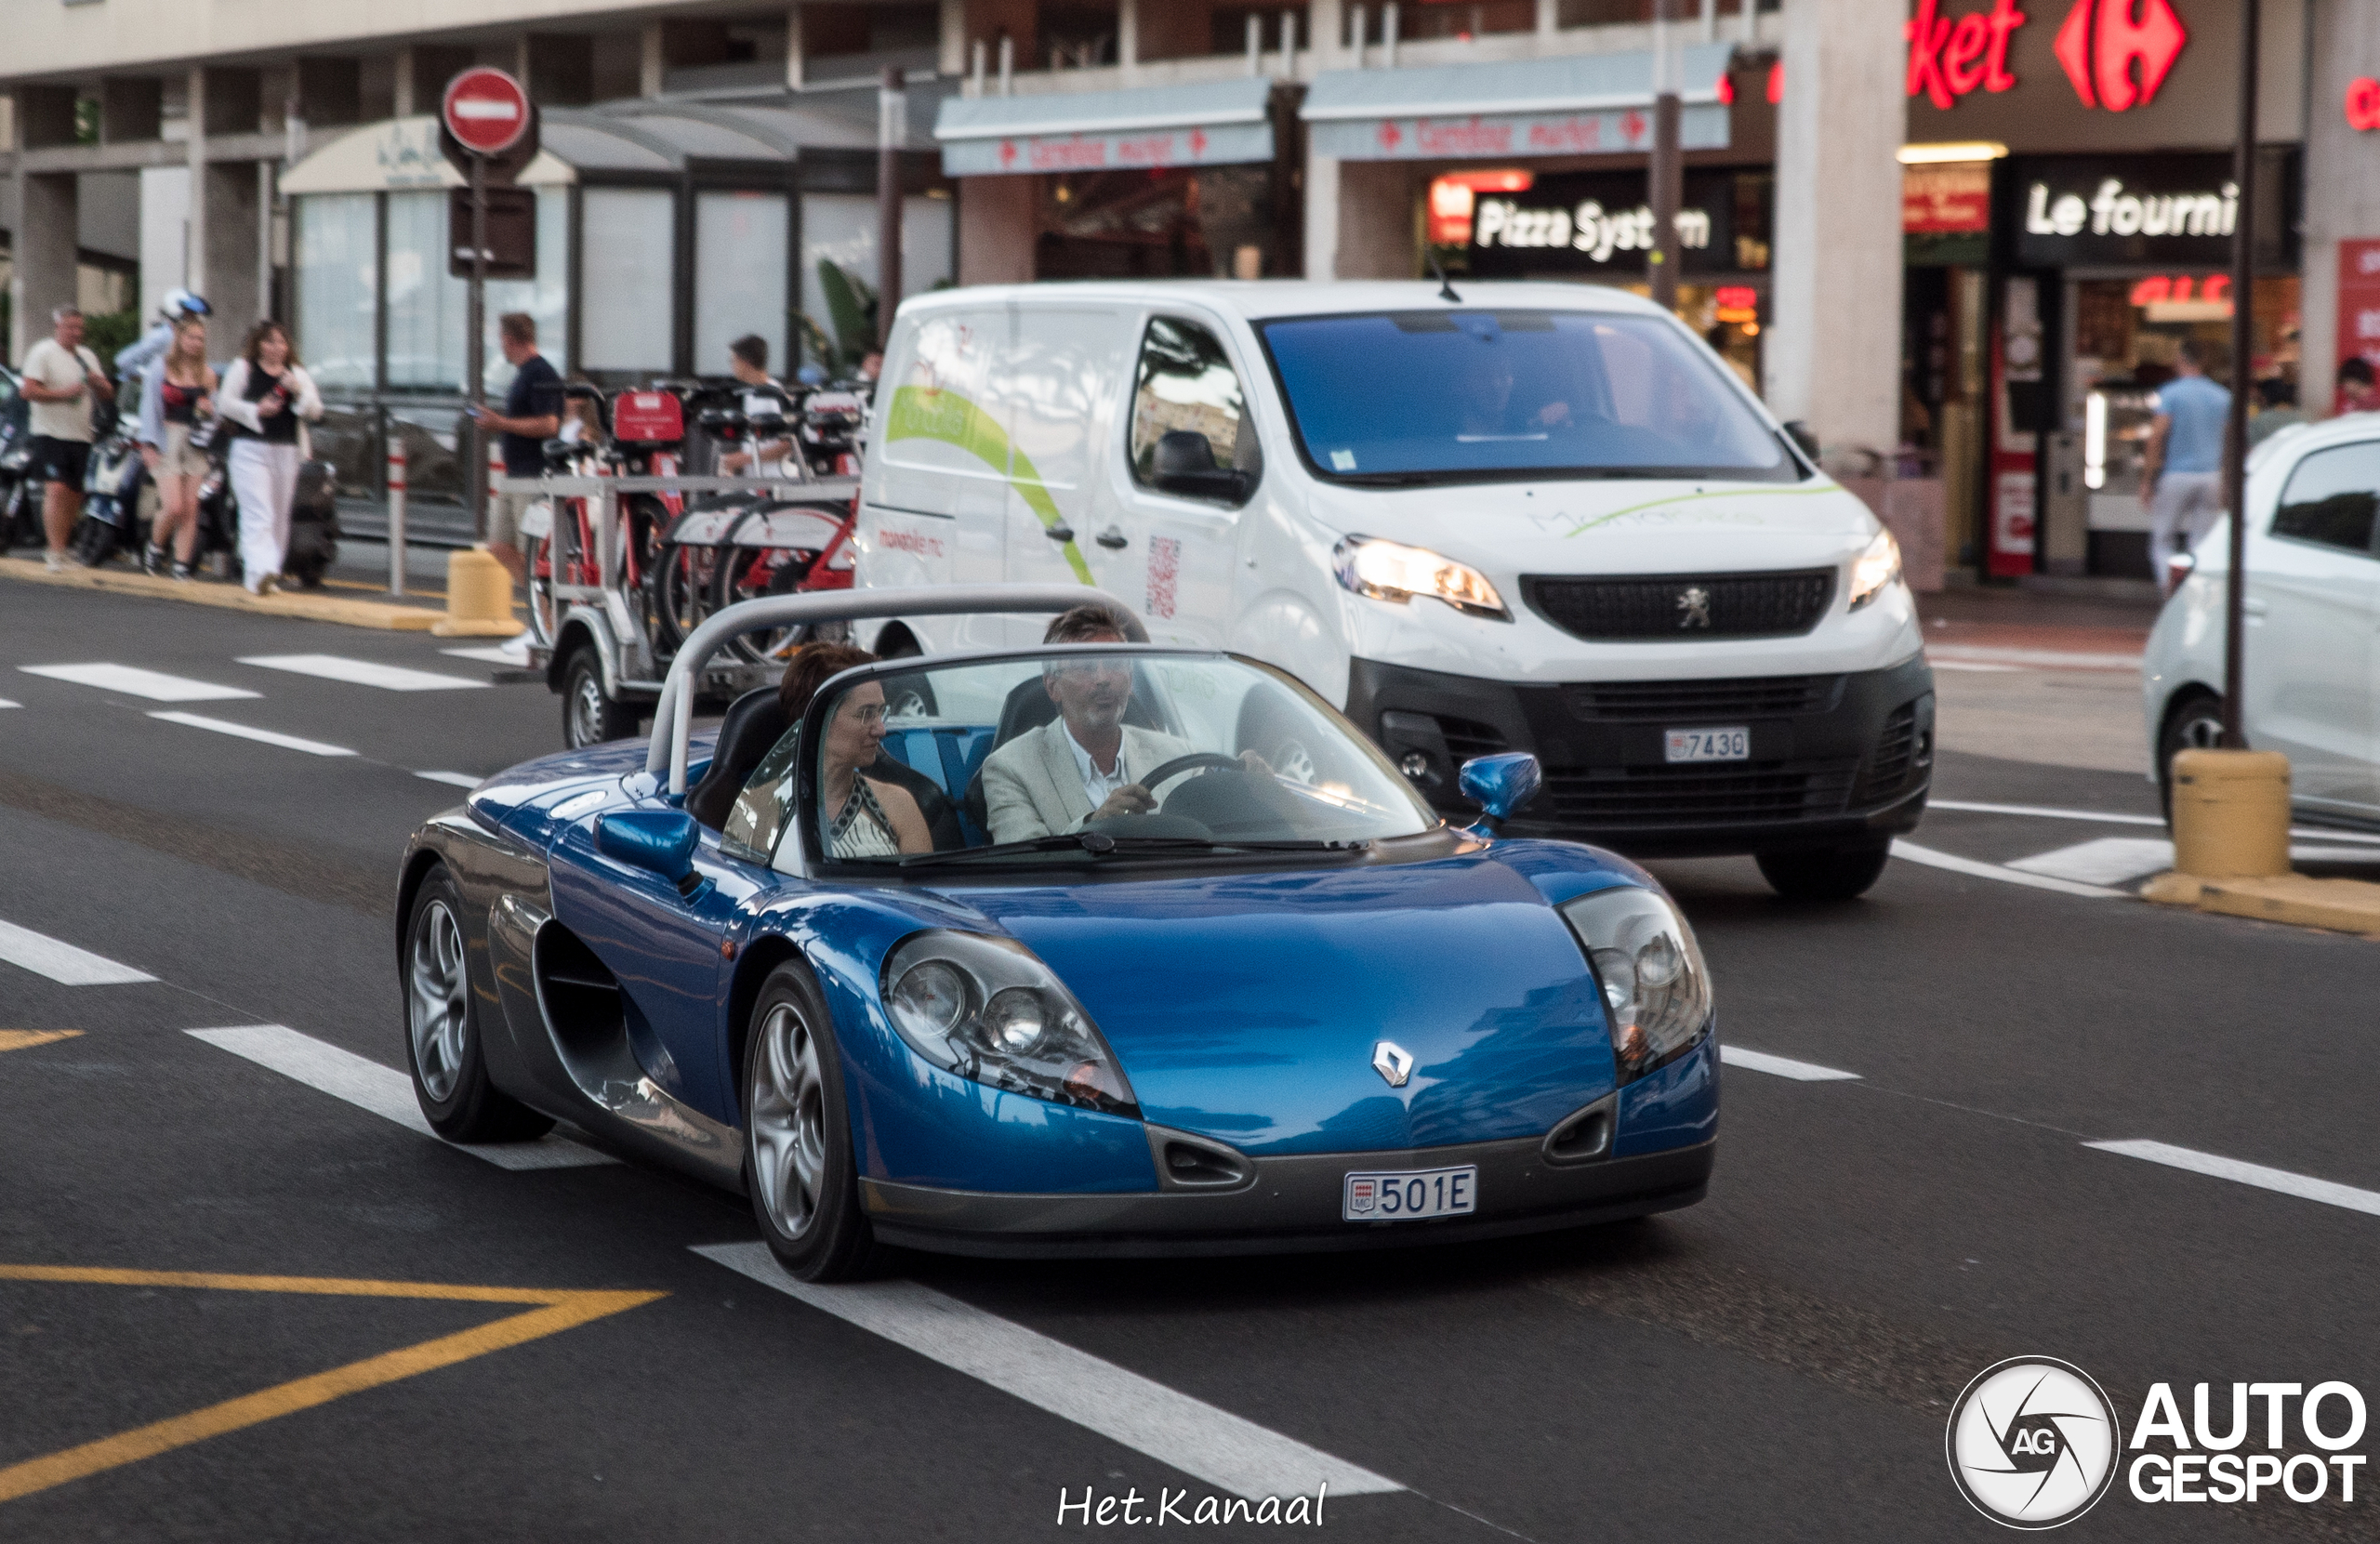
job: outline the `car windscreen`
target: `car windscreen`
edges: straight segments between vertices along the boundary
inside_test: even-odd
[[[824,708],[802,783],[810,850],[833,861],[916,868],[1009,864],[1069,864],[1117,857],[1204,858],[1251,853],[1345,851],[1375,839],[1416,835],[1436,827],[1438,819],[1378,752],[1314,695],[1285,676],[1227,656],[1072,647],[999,660],[911,664],[895,675],[866,677],[836,688]]]
[[[1310,464],[1334,481],[1395,484],[1539,477],[1719,477],[1754,481],[1794,481],[1803,473],[1781,442],[1722,376],[1725,366],[1662,318],[1590,312],[1454,310],[1283,318],[1260,327]]]

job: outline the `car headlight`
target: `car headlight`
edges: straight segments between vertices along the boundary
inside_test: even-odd
[[[1334,567],[1342,587],[1362,596],[1401,603],[1418,595],[1435,598],[1467,614],[1509,622],[1510,614],[1491,583],[1476,570],[1430,551],[1396,542],[1357,535],[1342,539],[1334,549]]]
[[[1901,574],[1901,560],[1897,541],[1889,530],[1882,530],[1852,565],[1848,610],[1857,611],[1874,599]]]
[[[1652,1072],[1699,1043],[1709,1030],[1713,1001],[1707,969],[1689,925],[1663,895],[1646,889],[1624,885],[1579,897],[1559,907],[1586,952],[1605,997],[1620,1080],[1623,1084]]]
[[[1048,1101],[1138,1118],[1136,1097],[1095,1024],[1046,965],[1015,941],[979,934],[936,930],[914,935],[891,952],[882,971],[882,997],[889,1018],[903,1039],[932,1064],[975,1082]]]

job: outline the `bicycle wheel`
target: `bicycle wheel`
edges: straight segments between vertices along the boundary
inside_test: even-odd
[[[711,613],[717,569],[722,548],[664,544],[647,585],[648,610],[653,618],[655,639],[664,651],[672,654]]]

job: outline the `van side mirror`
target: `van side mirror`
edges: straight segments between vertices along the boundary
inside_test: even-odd
[[[1783,424],[1783,429],[1794,444],[1814,466],[1818,462],[1821,448],[1818,436],[1805,421],[1796,419]]]
[[[1463,762],[1459,774],[1459,786],[1462,794],[1483,808],[1483,818],[1472,828],[1482,835],[1494,835],[1507,819],[1527,804],[1540,790],[1543,779],[1540,766],[1535,755],[1514,752],[1474,758]]]
[[[1253,477],[1237,469],[1218,468],[1214,460],[1211,445],[1206,436],[1194,430],[1172,430],[1161,435],[1153,449],[1151,482],[1158,491],[1183,496],[1220,500],[1236,504],[1244,501],[1252,490]]]

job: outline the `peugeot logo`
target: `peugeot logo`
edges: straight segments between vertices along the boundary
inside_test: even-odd
[[[1676,609],[1683,614],[1679,624],[1681,630],[1697,627],[1708,629],[1712,625],[1710,612],[1711,593],[1707,588],[1698,586],[1689,586],[1679,592],[1676,598]]]
[[[1376,1044],[1371,1064],[1391,1088],[1402,1088],[1407,1084],[1414,1064],[1414,1057],[1392,1041],[1382,1040]]]

